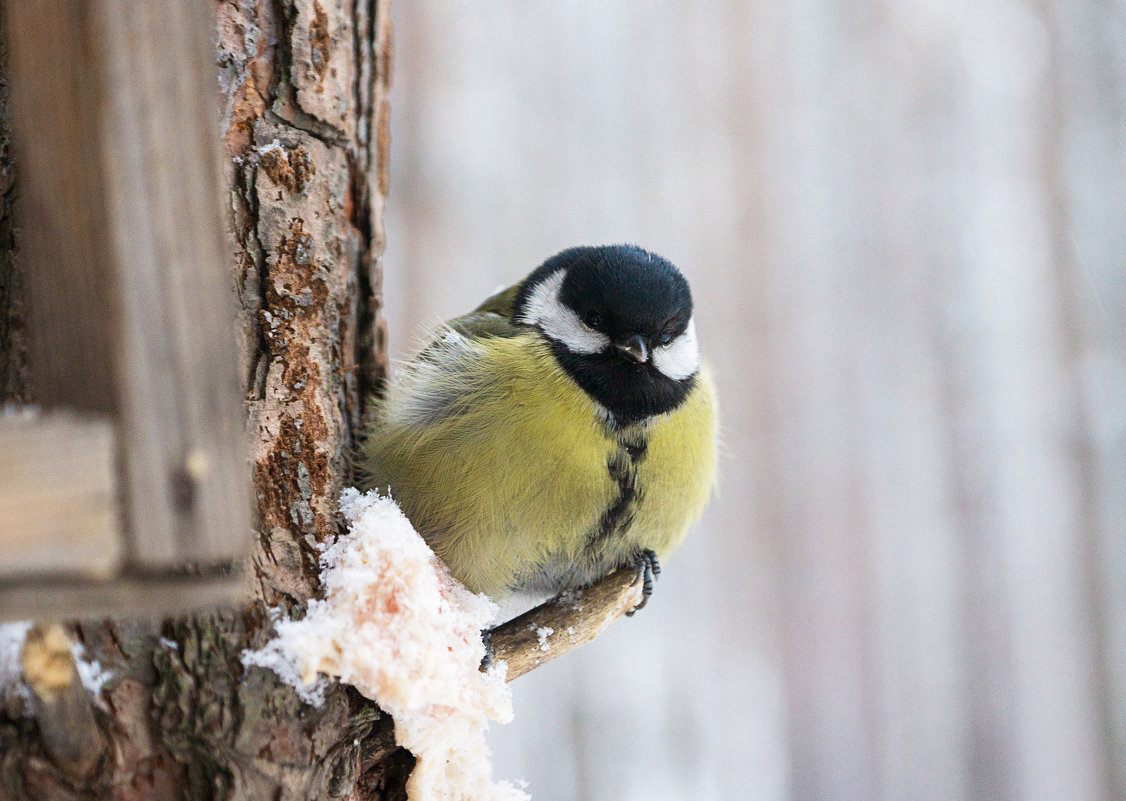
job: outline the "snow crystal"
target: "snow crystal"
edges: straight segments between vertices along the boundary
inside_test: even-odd
[[[274,639],[260,650],[243,652],[243,664],[269,668],[294,687],[308,703],[322,704],[328,675],[352,685],[394,717],[396,741],[414,754],[418,760],[406,787],[411,801],[438,801],[467,798],[518,801],[528,796],[509,783],[493,782],[485,733],[489,717],[505,723],[512,718],[511,697],[504,683],[505,665],[498,663],[485,674],[478,669],[486,653],[480,634],[495,614],[496,606],[483,595],[475,595],[452,578],[391,499],[350,489],[341,494],[341,510],[351,523],[349,533],[322,550],[320,561],[324,600],[311,600],[302,620],[277,620]]]
[[[537,627],[533,624],[529,627],[535,632],[539,645],[540,650],[544,652],[549,652],[551,647],[548,639],[554,632],[553,627],[543,626]]]
[[[71,639],[70,645],[80,679],[87,690],[95,697],[100,696],[103,687],[112,677],[112,672],[104,669],[97,660],[85,660],[85,647]]]

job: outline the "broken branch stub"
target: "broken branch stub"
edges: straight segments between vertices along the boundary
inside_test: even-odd
[[[23,645],[20,657],[22,678],[30,691],[34,716],[45,748],[57,768],[72,781],[80,782],[91,777],[102,762],[107,750],[107,740],[95,717],[92,696],[80,679],[69,640],[62,626],[55,624],[45,626],[38,624],[30,628]]]

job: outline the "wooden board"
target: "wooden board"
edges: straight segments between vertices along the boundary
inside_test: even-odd
[[[0,622],[32,619],[43,620],[93,619],[111,616],[118,617],[153,618],[218,605],[233,605],[244,601],[250,594],[245,577],[240,574],[207,576],[121,576],[109,581],[84,580],[61,578],[48,580],[43,577],[22,581],[0,580]]]
[[[105,414],[120,423],[126,563],[142,569],[176,568],[186,563],[223,564],[247,555],[251,541],[249,475],[218,164],[216,79],[209,6],[186,0],[137,4],[115,1],[46,0],[5,6],[16,139],[19,146],[22,226],[25,233],[34,396],[41,404]]]
[[[0,418],[0,530],[0,579],[26,578],[42,572],[104,578],[116,571],[122,554],[117,515],[113,425],[104,420],[84,420],[67,416],[10,415]]]

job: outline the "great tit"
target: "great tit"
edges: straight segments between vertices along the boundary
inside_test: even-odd
[[[366,486],[389,492],[455,577],[472,590],[498,599],[515,590],[553,591],[584,586],[619,567],[633,565],[644,579],[647,600],[662,557],[679,545],[707,502],[716,473],[717,406],[713,384],[700,360],[691,294],[686,280],[672,263],[635,245],[570,248],[552,256],[520,282],[496,294],[468,314],[448,322],[378,399],[357,468]]]

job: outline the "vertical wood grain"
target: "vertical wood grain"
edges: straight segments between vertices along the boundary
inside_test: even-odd
[[[83,420],[70,417],[9,415],[0,417],[0,538],[0,580],[38,575],[101,578],[111,577],[120,565],[121,545],[113,426],[104,420]]]
[[[11,52],[15,126],[22,162],[22,204],[33,335],[33,395],[41,404],[109,414],[119,422],[129,566],[149,569],[178,567],[186,563],[221,564],[246,555],[250,547],[249,480],[223,222],[215,120],[218,113],[208,7],[189,1],[138,5],[50,0],[41,4],[9,3],[4,10]]]

